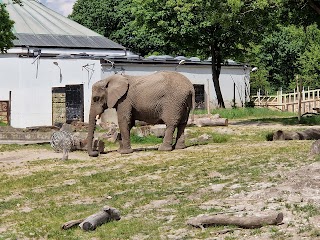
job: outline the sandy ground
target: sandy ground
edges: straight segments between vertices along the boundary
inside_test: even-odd
[[[279,239],[320,239],[317,235],[310,237],[310,232],[306,231],[301,231],[309,226],[318,230],[320,235],[320,215],[308,217],[306,212],[300,212],[293,209],[295,205],[304,206],[317,206],[320,210],[320,162],[316,162],[309,165],[294,169],[287,172],[281,172],[283,179],[287,179],[280,184],[275,185],[267,181],[248,186],[248,190],[233,194],[222,200],[213,200],[206,202],[200,207],[206,209],[219,206],[223,209],[227,209],[240,216],[245,212],[250,215],[259,212],[263,209],[272,212],[276,212],[281,208],[284,215],[283,224],[278,227],[284,236],[291,236]],[[0,153],[0,169],[10,169],[10,175],[19,174],[24,174],[20,171],[28,171],[20,167],[30,161],[49,159],[54,159],[61,160],[62,154],[49,150],[39,149],[25,149],[9,152],[4,152]],[[258,236],[243,235],[243,232],[237,230],[231,235],[228,233],[221,236],[216,236],[211,239],[224,239],[229,236],[236,237],[235,239],[271,239],[271,232],[264,232]],[[89,160],[89,158],[86,152],[77,151],[69,153],[69,159]],[[206,189],[199,189],[199,191],[212,191],[217,192],[222,191],[225,186],[224,184],[216,184],[210,186]],[[235,128],[217,128],[217,132],[237,131]],[[276,129],[282,125],[263,125],[264,128]],[[151,154],[148,152],[137,154],[133,154],[131,158],[136,158],[142,155]],[[112,159],[117,157],[117,153],[110,153],[108,158]],[[176,234],[169,239],[180,239]],[[233,126],[247,126],[234,123]],[[262,126],[258,122],[253,126]],[[271,177],[279,173],[270,173]],[[237,186],[231,186],[230,188],[237,188]],[[246,127],[252,127],[252,124]],[[180,235],[184,235],[183,231]]]

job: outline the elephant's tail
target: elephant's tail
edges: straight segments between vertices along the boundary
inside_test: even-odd
[[[193,87],[192,91],[191,95],[192,93],[192,104],[191,108],[192,106],[191,111],[191,121],[193,125],[194,121],[195,109],[196,104],[195,103],[195,90]]]

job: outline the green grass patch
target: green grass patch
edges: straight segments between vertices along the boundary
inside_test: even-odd
[[[211,111],[211,114],[219,114],[221,118],[236,119],[244,119],[275,118],[283,118],[294,117],[297,115],[296,114],[288,112],[284,112],[273,110],[266,108],[228,108],[222,109],[224,108],[219,108]],[[195,113],[198,114],[205,114],[208,113],[204,110],[196,110]]]
[[[162,142],[163,138],[159,138],[153,135],[150,135],[145,137],[141,137],[135,134],[131,134],[131,135],[130,139],[132,144],[146,144],[150,145],[163,143]]]
[[[26,145],[12,144],[0,144],[0,152],[13,151],[19,150],[22,149],[51,149],[53,148],[49,145],[51,144],[30,144]]]

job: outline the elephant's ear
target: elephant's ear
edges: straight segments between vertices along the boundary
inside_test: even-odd
[[[118,76],[115,76],[109,81],[108,86],[108,97],[107,102],[108,108],[113,108],[116,104],[119,99],[127,92],[129,84],[128,81],[129,80],[125,77],[120,75],[116,75]]]

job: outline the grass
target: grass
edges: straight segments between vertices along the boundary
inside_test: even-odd
[[[51,148],[50,144],[38,144],[28,145],[10,144],[0,144],[0,153],[3,152],[10,151],[14,151],[22,149],[51,149]]]
[[[284,112],[271,110],[267,108],[227,108],[225,109],[216,109],[211,111],[211,114],[219,114],[222,118],[235,119],[262,119],[267,117],[268,118],[283,118],[294,117],[297,115],[289,112]],[[205,114],[208,113],[204,110],[196,110],[195,113],[198,114]]]
[[[300,123],[295,113],[277,111],[266,108],[236,108],[234,109],[216,109],[211,111],[211,114],[219,114],[221,118],[226,118],[232,120],[244,120],[248,122],[257,121],[268,123],[279,123],[285,125],[298,125],[296,124],[305,125],[320,125],[320,115],[313,114],[311,115],[302,116]],[[194,114],[205,114],[208,113],[204,110],[196,110]]]
[[[268,183],[275,186],[287,181],[285,174],[302,166],[319,161],[319,157],[307,157],[312,141],[268,142],[265,138],[267,132],[274,130],[261,127],[249,127],[230,126],[218,128],[206,127],[201,128],[191,127],[187,129],[187,144],[192,147],[171,152],[161,152],[153,150],[140,151],[129,155],[123,155],[113,152],[101,155],[97,158],[90,158],[83,152],[83,159],[73,159],[66,161],[54,159],[33,160],[19,164],[0,162],[0,239],[115,239],[209,239],[214,237],[213,232],[223,229],[223,227],[214,226],[203,231],[185,225],[187,220],[200,214],[209,214],[234,211],[243,204],[247,204],[246,213],[251,214],[250,209],[257,205],[258,209],[277,209],[290,211],[293,216],[310,218],[319,214],[319,209],[313,204],[287,202],[285,192],[278,198],[264,202],[262,206],[249,194],[258,188],[259,184]],[[104,224],[92,232],[83,232],[79,227],[64,231],[60,229],[61,225],[69,220],[83,218],[100,210],[106,204],[119,209],[122,217],[121,221]],[[248,235],[257,237],[267,235],[271,239],[284,239],[289,236],[280,231],[281,226],[266,226],[260,229],[251,230],[247,229],[239,230],[220,236],[226,239],[246,239]],[[152,146],[160,144],[161,140],[152,137],[142,138],[132,135],[133,148]],[[319,231],[309,222],[308,231],[298,227],[299,219],[292,219],[292,229],[302,236],[319,236]],[[22,148],[50,150],[49,145],[21,146],[0,145],[0,152],[17,151]],[[198,139],[205,134],[210,137],[203,141]],[[230,133],[220,133],[217,129],[230,130]],[[218,191],[213,189],[219,185],[223,187]],[[118,147],[114,144],[107,147]],[[189,139],[197,139],[195,143]]]

